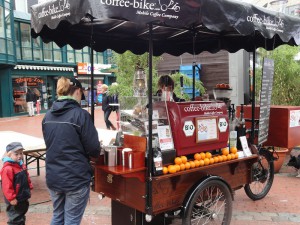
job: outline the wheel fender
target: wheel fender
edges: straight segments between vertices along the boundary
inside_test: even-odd
[[[262,155],[263,155],[268,159],[271,161],[275,161],[273,160],[275,159],[272,152],[266,149],[263,148],[259,150],[259,154]]]
[[[209,175],[208,176],[201,178],[188,192],[183,202],[182,207],[182,217],[185,218],[186,216],[186,210],[191,201],[191,200],[194,196],[199,188],[200,188],[208,182],[214,180],[218,180],[222,182],[229,188],[232,198],[232,199],[234,198],[233,193],[233,191],[229,184],[221,177],[217,176]]]

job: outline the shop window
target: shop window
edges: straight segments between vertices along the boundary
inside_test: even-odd
[[[57,62],[62,62],[62,52],[60,47],[56,45],[58,44],[54,43],[53,42],[53,47],[54,61]]]
[[[75,57],[74,50],[71,46],[67,45],[67,62],[71,63],[75,63]]]
[[[14,55],[13,49],[14,50],[13,42],[11,40],[7,40],[7,54],[12,55]]]
[[[5,10],[5,15],[6,31],[6,36],[7,38],[11,38],[12,37],[11,32],[11,21],[10,6],[8,2],[5,2],[6,7]]]
[[[14,9],[17,11],[24,12],[28,13],[27,8],[27,0],[15,0]]]
[[[4,14],[3,7],[0,6],[0,39],[1,37],[3,38],[5,37],[4,22]]]
[[[35,39],[31,39],[33,40],[33,50],[34,60],[36,60],[41,61],[42,59],[42,50],[41,39],[39,38]]]
[[[16,23],[15,21],[14,26],[15,41],[16,47],[17,59],[21,59],[21,53],[20,38],[19,27],[19,23]]]
[[[52,47],[52,43],[51,42],[49,43],[44,43],[44,47],[43,51],[44,55],[44,61],[51,61],[53,60],[52,55],[52,49],[53,51]]]
[[[29,88],[38,96],[40,108],[42,110],[48,109],[48,100],[46,88],[46,78],[33,76],[12,76],[13,97],[14,113],[22,113],[27,112],[27,108],[26,95],[28,88]],[[36,103],[35,106],[36,108]]]
[[[0,53],[6,53],[6,48],[5,45],[6,47],[6,43],[5,39],[1,38],[0,39],[0,44],[1,48],[0,49]]]
[[[76,54],[75,52],[76,56],[76,62],[83,62],[82,51],[80,50],[75,50]]]
[[[32,60],[32,55],[31,43],[30,28],[30,24],[20,23],[20,31],[21,49],[21,58],[24,60]]]
[[[90,52],[89,54],[90,50],[89,52],[89,47],[85,47],[82,49],[83,57],[83,61],[81,62],[90,62]]]

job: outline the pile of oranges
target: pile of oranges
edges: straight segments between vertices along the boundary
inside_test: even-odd
[[[197,153],[194,154],[194,160],[190,160],[185,156],[179,156],[174,159],[174,164],[167,167],[163,167],[163,174],[168,174],[168,173],[172,174],[177,172],[195,168],[209,165],[234,159],[238,158],[237,148],[235,147],[231,147],[230,150],[227,148],[223,148],[222,151],[222,155],[213,155],[209,152],[205,152]]]

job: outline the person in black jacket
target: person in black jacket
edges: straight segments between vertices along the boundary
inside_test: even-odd
[[[26,96],[27,108],[29,115],[30,116],[34,116],[34,103],[36,102],[37,98],[34,92],[29,88],[27,90]]]
[[[82,96],[82,87],[80,82],[74,78],[69,79],[62,76],[57,83],[57,92],[58,98],[53,104],[51,108],[46,114],[42,122],[42,130],[47,150],[46,165],[46,183],[49,190],[53,206],[53,215],[51,225],[66,224],[79,225],[80,223],[89,198],[90,188],[90,184],[93,172],[90,162],[90,157],[97,158],[100,154],[100,144],[97,131],[89,113],[80,107],[80,103]]]
[[[111,127],[113,129],[111,130],[116,130],[116,128],[111,122],[109,119],[109,117],[111,113],[113,108],[109,105],[112,101],[112,96],[109,96],[107,92],[108,90],[108,86],[106,84],[102,84],[101,88],[102,92],[102,109],[104,112],[104,118],[106,125],[106,126],[109,131]]]
[[[172,78],[168,75],[164,75],[160,77],[158,81],[158,87],[160,89],[156,92],[156,96],[162,97],[163,101],[164,100],[179,102],[184,102],[185,100],[178,97],[176,95],[173,91],[174,89],[174,82]],[[168,96],[169,95],[171,96]]]

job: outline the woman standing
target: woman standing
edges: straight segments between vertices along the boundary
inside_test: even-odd
[[[93,172],[90,163],[90,157],[98,157],[100,154],[100,145],[97,131],[88,112],[80,107],[80,103],[82,96],[82,85],[77,79],[73,78],[69,79],[62,77],[57,81],[57,90],[58,100],[54,102],[51,108],[46,114],[42,122],[42,126],[43,134],[47,149],[46,166],[46,181],[50,194],[53,205],[53,215],[51,225],[79,225],[86,207],[90,191],[90,184]]]
[[[112,102],[111,96],[108,95],[108,86],[106,84],[102,84],[101,86],[102,96],[102,109],[104,112],[104,120],[106,124],[107,129],[110,130],[111,127],[113,129],[111,130],[116,130],[115,126],[113,125],[109,119],[109,117],[112,111],[112,106],[108,105]]]

